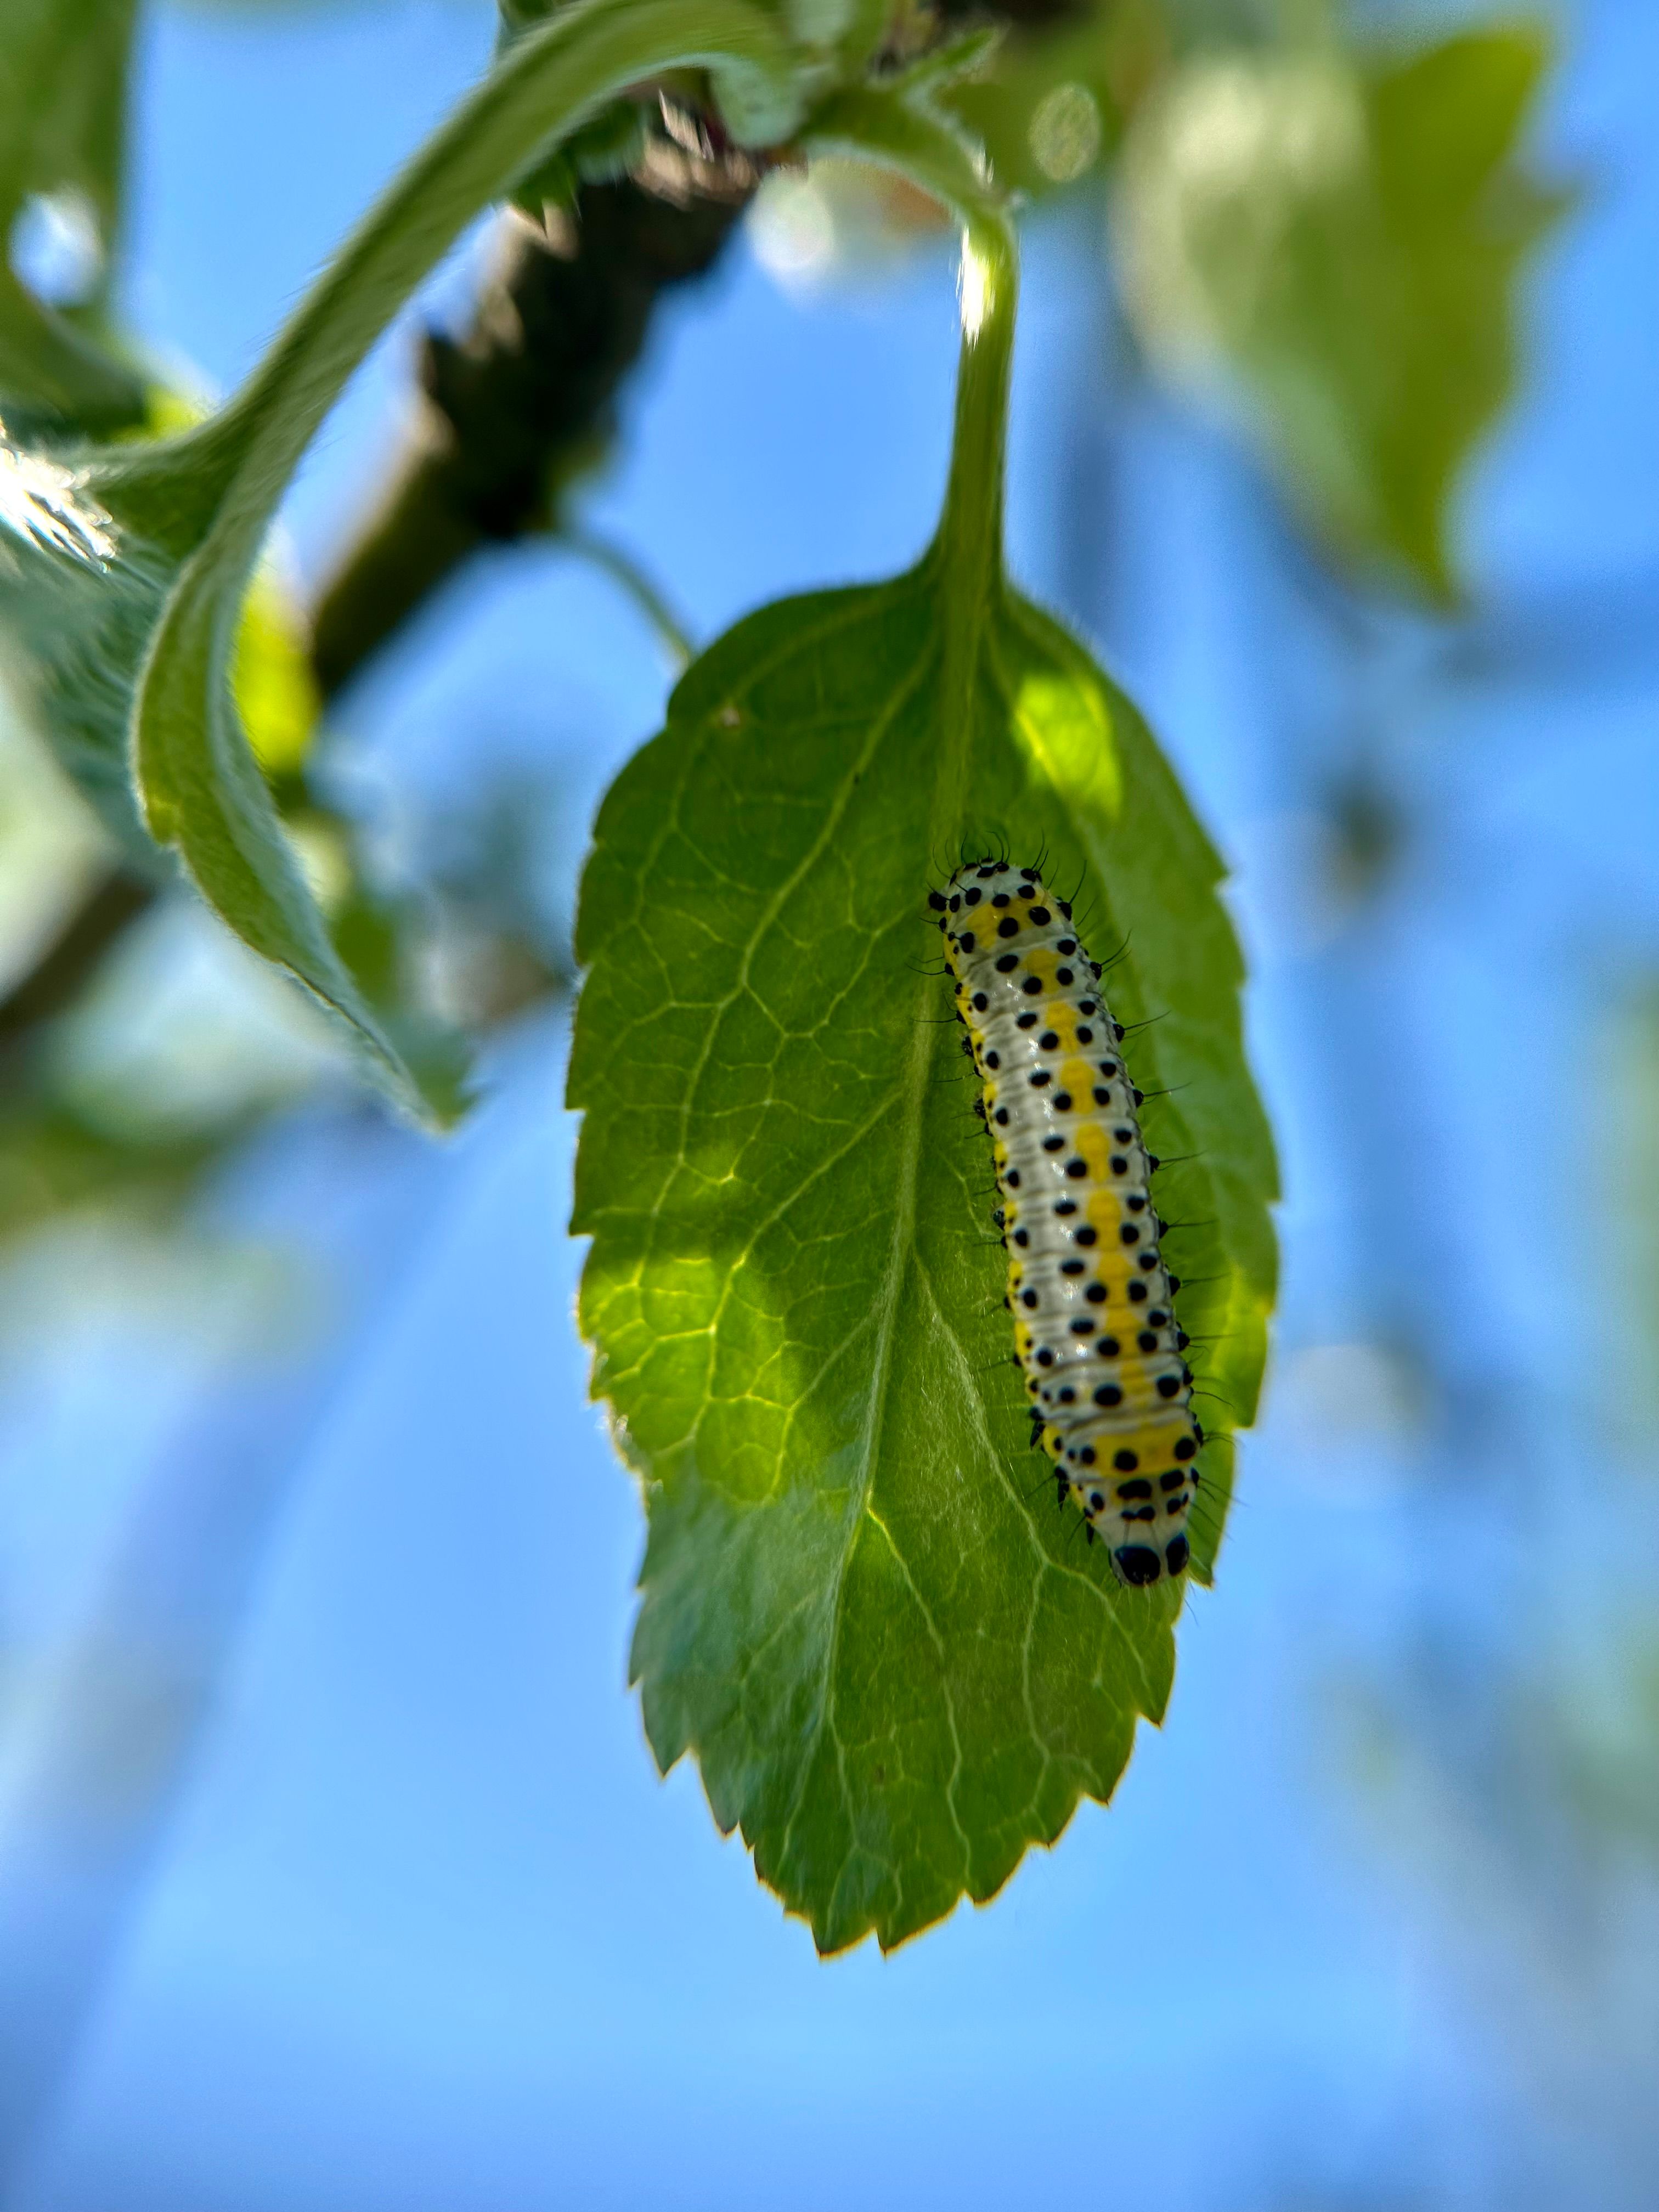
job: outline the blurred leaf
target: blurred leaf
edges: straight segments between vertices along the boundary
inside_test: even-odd
[[[696,9],[681,2],[676,22],[658,10],[657,52],[640,51],[640,61],[631,76],[614,71],[606,89],[613,100],[638,88],[692,94],[695,106],[713,111],[728,136],[741,148],[774,146],[787,139],[804,118],[810,87],[827,90],[831,75],[824,60],[801,53],[798,48],[831,43],[850,32],[855,15],[870,8],[884,15],[888,0],[755,0],[744,12],[710,10],[699,24]],[[568,21],[584,11],[568,0],[498,0],[498,56],[557,21]],[[588,100],[577,124],[578,132],[605,114],[605,99]],[[564,137],[549,131],[543,143],[548,151]],[[640,0],[630,0],[642,20],[648,11]]]
[[[246,1122],[204,1132],[166,1132],[138,1139],[96,1128],[57,1102],[19,1100],[0,1111],[0,1242],[24,1235],[68,1212],[93,1208],[164,1217],[175,1212],[198,1187],[201,1176],[246,1133]]]
[[[125,82],[136,0],[7,0],[0,48],[0,413],[15,434],[35,434],[49,427],[105,434],[143,418],[142,381],[99,343],[97,305],[81,314],[58,310],[27,290],[13,269],[10,248],[26,210],[53,201],[86,211],[106,275],[118,221],[120,178],[125,142]]]
[[[666,729],[626,769],[604,804],[582,890],[577,951],[589,969],[574,1039],[569,1101],[584,1110],[573,1230],[592,1237],[580,1308],[620,1445],[647,1484],[651,1523],[632,1664],[659,1764],[695,1753],[720,1826],[740,1825],[761,1875],[834,1951],[874,1929],[886,1948],[1003,1884],[1029,1844],[1055,1838],[1082,1796],[1106,1799],[1129,1755],[1137,1715],[1162,1715],[1181,1588],[1126,1592],[1055,1509],[1012,1359],[988,1142],[975,1121],[924,893],[959,852],[1000,842],[1077,891],[1098,957],[1128,944],[1110,979],[1119,1018],[1163,1018],[1133,1040],[1152,1144],[1171,1157],[1169,1250],[1183,1277],[1182,1323],[1212,1351],[1207,1382],[1241,1425],[1255,1406],[1273,1276],[1272,1148],[1240,1048],[1237,946],[1215,890],[1221,868],[1140,719],[1069,635],[1000,586],[967,618],[954,581],[933,558],[894,583],[781,603],[744,621],[696,664],[674,694]],[[1231,1443],[1206,1447],[1206,1571],[1230,1484]],[[975,623],[964,698],[945,639],[961,617]]]
[[[257,565],[243,605],[232,659],[231,692],[256,760],[272,781],[295,777],[302,768],[321,720],[322,700],[312,665],[310,625],[300,599],[288,580],[286,565],[269,554]],[[155,441],[194,430],[208,418],[209,410],[198,397],[175,386],[153,382],[147,388],[142,436]]]
[[[1466,33],[1411,58],[1352,64],[1334,49],[1200,55],[1146,103],[1126,144],[1118,216],[1127,303],[1148,347],[1176,375],[1213,390],[1237,378],[1254,426],[1310,520],[1347,559],[1406,572],[1441,599],[1456,590],[1447,542],[1449,507],[1462,467],[1510,397],[1516,377],[1516,295],[1527,256],[1566,204],[1534,182],[1518,164],[1518,147],[1547,59],[1540,33],[1516,28]]]
[[[303,983],[352,1033],[384,1089],[410,1111],[441,1121],[452,1111],[452,1086],[427,1095],[337,952],[282,827],[237,714],[228,677],[248,582],[282,491],[321,418],[389,318],[476,214],[509,189],[518,175],[620,87],[682,59],[719,59],[730,106],[760,112],[793,91],[775,33],[743,0],[611,0],[570,9],[518,42],[435,135],[364,222],[237,398],[215,419],[175,439],[115,451],[88,466],[76,483],[78,530],[44,543],[33,514],[17,535],[17,577],[0,588],[0,612],[29,658],[34,708],[67,766],[134,850],[143,843],[127,781],[131,746],[148,832],[177,851],[210,905],[256,951]]]
[[[1625,1446],[1650,1444],[1659,1423],[1659,978],[1649,976],[1615,1005],[1602,1062],[1589,1091],[1598,1113],[1590,1155],[1599,1163],[1595,1182],[1607,1248],[1595,1258],[1611,1278],[1613,1326],[1619,1351],[1620,1388],[1608,1400],[1596,1395]]]
[[[321,701],[309,659],[307,630],[303,613],[277,574],[267,566],[257,572],[242,611],[232,667],[232,694],[255,757],[268,775],[293,775],[301,768],[321,716]]]
[[[1096,0],[1096,4],[1067,13],[1051,27],[1012,32],[975,75],[945,91],[942,102],[983,141],[996,179],[1004,188],[1038,198],[1096,171],[1118,143],[1126,119],[1167,63],[1169,38],[1164,10],[1151,0]]]
[[[1634,1632],[1626,1629],[1608,1656],[1612,1663],[1601,1669],[1562,1668],[1567,1679],[1547,1683],[1541,1718],[1534,1711],[1523,1716],[1543,1742],[1564,1798],[1595,1832],[1633,1842],[1650,1858],[1659,1856],[1659,1645],[1650,1627],[1641,1624]]]
[[[400,0],[169,0],[169,7],[178,12],[209,17],[258,19],[261,17],[287,15],[306,16],[342,13],[365,14],[375,9],[390,15],[400,3]],[[481,14],[493,11],[494,0],[470,0]]]
[[[1006,39],[1006,25],[981,23],[963,30],[948,31],[915,59],[887,74],[882,81],[885,88],[908,98],[933,102],[954,87],[984,77]]]
[[[119,558],[111,517],[70,471],[0,441],[0,624],[5,630],[7,672],[18,703],[115,840],[133,870],[161,878],[167,869],[140,821],[131,785],[126,735],[138,672],[161,601],[168,568],[154,553],[130,544]]]
[[[457,1122],[473,1102],[471,1054],[460,1028],[422,1006],[416,978],[409,972],[415,957],[430,944],[429,918],[420,901],[411,896],[388,896],[357,881],[331,921],[331,934],[340,957],[415,1078],[441,1125]],[[488,1019],[491,1008],[475,1006],[466,1010],[474,1019]]]

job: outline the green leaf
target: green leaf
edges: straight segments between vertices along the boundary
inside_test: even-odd
[[[1179,1584],[1126,1591],[1053,1510],[1050,1464],[1030,1449],[990,1210],[994,1164],[965,1076],[925,895],[963,852],[1001,844],[1074,890],[1124,1020],[1158,1019],[1134,1043],[1152,1143],[1171,1161],[1170,1247],[1224,1424],[1252,1418],[1273,1278],[1272,1147],[1241,1053],[1238,951],[1215,889],[1222,870],[1140,720],[1075,641],[1008,589],[1000,568],[1001,492],[1015,282],[1013,237],[968,150],[927,106],[866,89],[825,105],[809,135],[815,151],[854,149],[902,170],[964,219],[962,358],[951,483],[938,541],[919,568],[891,583],[781,603],[744,621],[690,668],[672,700],[667,726],[626,769],[603,804],[581,893],[576,951],[588,969],[574,1034],[568,1097],[584,1113],[572,1231],[592,1237],[579,1308],[618,1445],[645,1482],[651,1522],[631,1667],[659,1765],[694,1753],[720,1826],[741,1828],[760,1875],[832,1952],[874,1930],[887,1948],[1005,1881],[1030,1844],[1057,1838],[1081,1796],[1106,1799],[1129,1755],[1138,1717],[1160,1717],[1170,1685]],[[1231,1486],[1231,1448],[1212,1411],[1194,1568],[1208,1577]]]
[[[1443,599],[1457,590],[1448,542],[1449,507],[1469,455],[1506,404],[1516,380],[1516,301],[1527,257],[1567,202],[1536,185],[1518,164],[1518,147],[1547,57],[1543,38],[1528,28],[1465,33],[1407,58],[1352,63],[1335,50],[1200,56],[1146,105],[1126,145],[1118,226],[1127,305],[1154,354],[1183,380],[1242,392],[1248,416],[1307,517],[1346,560],[1404,574]]]
[[[231,672],[243,600],[283,489],[331,404],[400,304],[471,220],[626,85],[674,65],[708,65],[732,109],[783,114],[794,94],[786,53],[769,21],[738,0],[581,0],[517,42],[432,139],[352,238],[241,392],[217,417],[180,437],[100,457],[80,474],[79,498],[106,518],[117,553],[101,562],[80,558],[32,526],[15,555],[19,574],[0,590],[0,615],[25,650],[36,712],[68,765],[130,845],[141,841],[127,786],[135,763],[147,831],[177,852],[207,901],[252,947],[294,976],[348,1027],[386,1091],[410,1111],[441,1120],[453,1085],[428,1097],[336,951],[284,834],[235,709]]]
[[[1272,1150],[1239,1045],[1239,953],[1215,889],[1221,868],[1140,719],[1068,635],[1000,588],[979,620],[965,714],[946,670],[952,580],[937,559],[894,583],[783,603],[746,620],[699,660],[674,694],[666,729],[625,770],[602,808],[581,899],[577,953],[590,969],[576,1029],[569,1100],[585,1110],[573,1229],[592,1237],[580,1310],[620,1445],[647,1484],[652,1523],[632,1663],[659,1764],[695,1753],[720,1826],[740,1826],[761,1875],[832,1951],[874,1929],[886,1948],[1002,1884],[1028,1845],[1057,1838],[1081,1795],[1105,1800],[1128,1757],[1137,1716],[1159,1718],[1170,1686],[1176,1593],[1123,1590],[1054,1504],[1047,1461],[1030,1449],[990,1211],[993,1180],[925,896],[962,854],[1000,846],[1075,891],[1097,958],[1123,951],[1109,979],[1118,1019],[1157,1021],[1131,1041],[1154,1150],[1190,1158],[1159,1186],[1182,1291],[1182,1325],[1206,1345],[1206,1425],[1228,1430],[1252,1416],[1273,1278]],[[1206,1575],[1231,1478],[1231,1445],[1214,1440],[1200,1461],[1216,1515],[1196,1534]]]
[[[7,249],[21,215],[36,198],[65,201],[95,225],[106,278],[118,223],[120,174],[125,143],[125,78],[135,14],[134,0],[7,0],[4,33],[0,39],[0,413],[14,434],[65,428],[101,435],[142,420],[144,399],[141,380],[99,342],[102,282],[84,311],[58,312],[35,298],[15,275]]]
[[[896,582],[781,604],[744,622],[694,665],[672,697],[667,728],[623,773],[602,807],[580,904],[577,955],[588,968],[573,1046],[569,1100],[585,1111],[572,1229],[592,1237],[580,1308],[619,1445],[647,1483],[651,1522],[632,1666],[660,1765],[695,1753],[718,1822],[743,1829],[760,1875],[833,1951],[873,1930],[886,1948],[1000,1887],[1030,1844],[1057,1837],[1082,1794],[1104,1800],[1127,1759],[1138,1717],[1159,1717],[1170,1689],[1179,1586],[1123,1591],[1052,1509],[1049,1465],[1030,1449],[989,1212],[994,1167],[971,1103],[924,896],[963,852],[1003,843],[1075,890],[1126,1020],[1161,1017],[1136,1042],[1152,1144],[1173,1157],[1171,1254],[1192,1282],[1182,1314],[1194,1339],[1214,1340],[1210,1382],[1234,1422],[1252,1415],[1273,1277],[1271,1149],[1239,1047],[1238,951],[1214,889],[1221,870],[1139,720],[1073,639],[1008,590],[1000,562],[1003,452],[1015,289],[1012,236],[964,148],[926,107],[865,91],[819,112],[815,144],[860,148],[908,173],[963,215],[963,348],[951,486],[934,550]],[[1207,1446],[1198,1570],[1208,1573],[1231,1481],[1231,1442]]]

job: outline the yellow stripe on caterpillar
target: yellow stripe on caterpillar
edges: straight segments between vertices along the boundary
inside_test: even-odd
[[[1068,903],[1053,897],[1036,870],[988,859],[967,865],[930,898],[957,981],[956,1006],[969,1031],[997,1169],[1016,1340],[1038,1443],[1054,1462],[1061,1498],[1075,1501],[1123,1583],[1139,1587],[1184,1573],[1189,1553],[1185,1528],[1199,1478],[1193,1464],[1203,1435],[1191,1412],[1191,1381],[1148,1187],[1152,1164],[1140,1135],[1136,1091],[1121,1054],[1122,1035],[1100,990],[1100,969],[1078,941]]]

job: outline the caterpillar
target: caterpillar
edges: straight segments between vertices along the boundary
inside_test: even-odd
[[[1101,968],[1077,940],[1070,904],[1050,895],[1036,869],[986,859],[966,865],[930,901],[956,981],[956,1004],[983,1088],[976,1107],[992,1136],[1001,1203],[995,1218],[1009,1254],[1006,1298],[1031,1409],[1032,1441],[1054,1461],[1060,1504],[1076,1501],[1091,1540],[1099,1533],[1121,1583],[1140,1587],[1182,1574],[1188,1560],[1186,1521],[1200,1478],[1193,1462],[1204,1436],[1191,1411],[1192,1375],[1171,1298],[1180,1282],[1164,1266],[1148,1180],[1160,1163],[1145,1149],[1136,1110],[1143,1102],[1121,1054],[1125,1030],[1113,1019],[1100,988]]]

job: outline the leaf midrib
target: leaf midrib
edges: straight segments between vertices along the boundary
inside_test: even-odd
[[[873,1316],[874,1358],[859,1468],[849,1486],[840,1551],[826,1588],[829,1635],[823,1667],[819,1705],[802,1758],[795,1795],[778,1848],[779,1864],[786,1863],[820,1741],[827,1726],[835,1742],[842,1802],[850,1810],[852,1801],[845,1774],[842,1745],[834,1729],[834,1698],[846,1577],[871,1498],[877,1449],[885,1415],[900,1291],[909,1257],[916,1257],[915,1233],[918,1202],[922,1117],[936,1041],[933,1025],[923,1018],[930,979],[918,977],[906,1079],[893,1230],[880,1297]],[[928,813],[927,850],[936,853],[963,780],[979,648],[969,646],[964,668],[953,668],[947,644],[939,684],[942,732]],[[954,1825],[963,1835],[953,1794],[961,1766],[960,1737],[947,1677],[942,1668],[940,1680],[957,1758],[947,1794]],[[932,657],[930,651],[917,665],[918,674]],[[934,586],[948,590],[948,578]],[[831,1899],[839,1892],[839,1873]]]
[[[774,890],[744,945],[732,988],[706,1012],[701,1047],[685,1089],[673,1172],[666,1178],[647,1218],[645,1267],[649,1267],[673,1187],[689,1164],[689,1138],[699,1088],[713,1056],[722,1019],[749,989],[754,959],[760,947],[840,828],[854,793],[897,714],[923,676],[932,654],[929,644],[895,689],[885,712],[875,719],[860,751],[842,775],[818,832],[785,880]],[[755,1229],[726,1273],[717,1304],[702,1334],[715,1342],[742,1266],[759,1236],[782,1217],[826,1169],[822,1162],[811,1178],[792,1188],[785,1202]],[[679,806],[693,768],[706,746],[709,734],[705,725],[700,743],[684,766],[659,846],[679,823]],[[694,1453],[709,1401],[706,1394],[684,1442]],[[841,1158],[859,1133],[855,1132],[830,1159]],[[850,624],[858,618],[854,610],[843,618]]]

